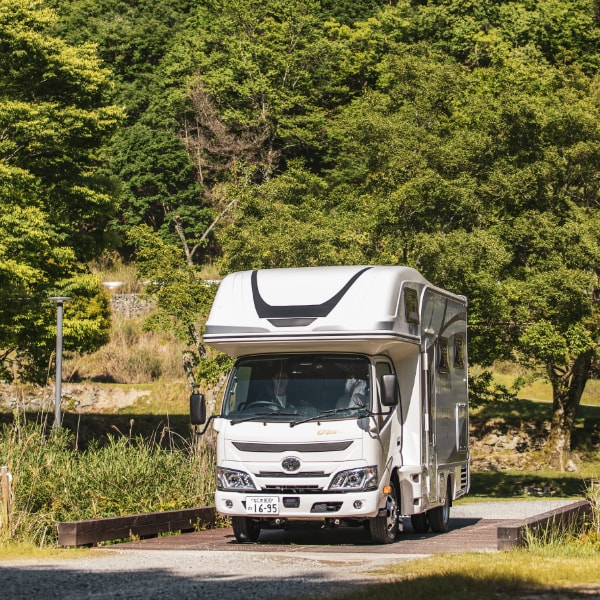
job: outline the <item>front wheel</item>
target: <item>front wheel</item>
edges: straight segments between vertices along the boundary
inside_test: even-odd
[[[246,517],[232,517],[232,524],[235,537],[238,542],[242,543],[255,542],[258,540],[260,533],[260,525],[257,520]]]
[[[391,490],[387,495],[386,499],[385,514],[381,514],[369,520],[369,525],[371,537],[376,543],[383,544],[388,544],[394,542],[399,529],[399,510],[398,497],[396,487],[393,482],[389,482]]]

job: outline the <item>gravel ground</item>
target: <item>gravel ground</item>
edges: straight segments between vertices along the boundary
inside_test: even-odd
[[[369,572],[391,561],[389,556],[376,556],[338,555],[314,557],[287,553],[180,551],[124,551],[108,552],[97,549],[91,556],[75,560],[59,560],[22,564],[11,564],[0,567],[0,597],[12,600],[41,599],[80,600],[86,599],[103,600],[122,598],[130,600],[147,600],[177,598],[182,600],[188,598],[246,600],[291,597],[321,597],[362,585],[375,577]]]
[[[162,551],[95,549],[80,558],[10,561],[0,566],[0,597],[9,600],[43,599],[80,600],[110,600],[121,598],[132,600],[184,599],[188,598],[242,600],[281,598],[316,598],[362,586],[376,580],[381,582],[381,575],[373,575],[377,568],[389,563],[413,559],[423,555],[378,554],[376,547],[370,546],[362,553],[336,552],[335,546],[328,553],[239,551]],[[551,510],[570,502],[559,500],[489,502],[460,505],[452,508],[452,517],[475,517],[487,519],[512,519],[523,518]]]
[[[574,500],[556,499],[541,499],[539,500],[524,500],[492,502],[480,502],[464,504],[459,504],[451,508],[451,517],[477,518],[492,519],[524,519],[550,511],[572,503]]]

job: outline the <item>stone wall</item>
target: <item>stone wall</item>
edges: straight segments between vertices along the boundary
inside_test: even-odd
[[[62,383],[62,390],[61,409],[73,413],[115,413],[120,409],[133,404],[138,398],[150,395],[150,391],[138,389],[126,386],[86,383]],[[0,410],[5,411],[32,412],[54,412],[55,390],[53,385],[43,386],[23,385],[2,383],[0,387]]]
[[[155,301],[147,299],[139,294],[123,294],[115,293],[112,294],[110,303],[113,316],[129,319],[135,319],[149,312],[155,308]]]

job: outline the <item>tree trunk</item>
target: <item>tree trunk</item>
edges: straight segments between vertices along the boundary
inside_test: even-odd
[[[190,350],[185,350],[182,357],[184,371],[189,385],[193,393],[197,393],[199,388],[195,375],[195,371],[198,361],[196,356]]]
[[[584,389],[590,375],[592,360],[592,353],[584,353],[577,357],[569,369],[563,370],[552,364],[548,365],[548,372],[552,384],[553,394],[553,408],[550,432],[545,448],[550,463],[553,467],[563,471],[567,468],[571,453],[571,437],[576,415]]]

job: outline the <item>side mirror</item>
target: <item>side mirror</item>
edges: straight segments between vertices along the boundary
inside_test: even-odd
[[[399,391],[398,381],[395,374],[387,374],[382,376],[381,381],[381,405],[390,407],[398,405]]]
[[[192,393],[190,397],[190,416],[192,425],[203,425],[206,421],[206,407],[205,398],[203,394],[199,393]]]

